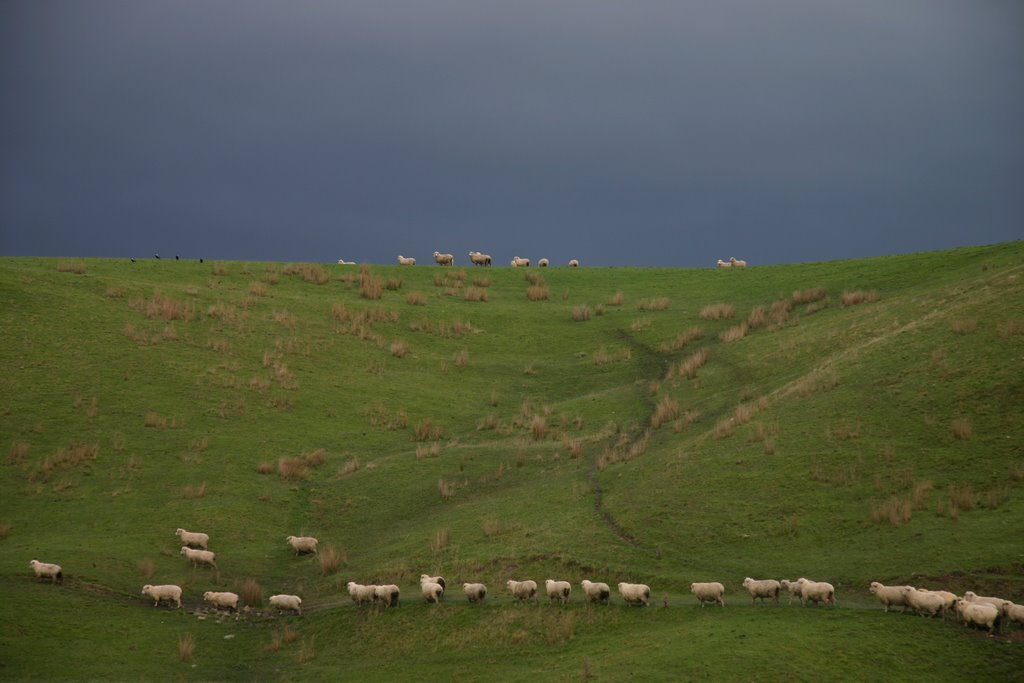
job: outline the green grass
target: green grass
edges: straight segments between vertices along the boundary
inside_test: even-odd
[[[991,594],[1023,601],[1024,439],[1024,243],[1014,243],[871,259],[742,269],[548,268],[543,274],[550,298],[529,300],[527,270],[375,266],[363,277],[389,283],[375,300],[360,296],[360,268],[328,266],[329,281],[317,283],[317,270],[280,264],[104,260],[0,259],[0,530],[0,678],[232,679],[357,677],[378,680],[564,678],[758,680],[1011,678],[1024,666],[1019,626],[991,639],[953,623],[882,612],[866,590],[871,580]],[[508,578],[558,579],[647,582],[654,591],[652,608],[588,608],[576,594],[568,608],[511,604],[503,588]],[[257,610],[237,619],[197,618],[204,590],[237,590],[252,576],[268,595],[288,591],[304,596],[305,617],[279,617]],[[828,580],[837,586],[838,610],[751,605],[739,583],[747,576]],[[827,299],[798,305],[734,342],[719,337],[755,310],[819,286]],[[387,612],[354,607],[343,590],[346,581],[399,583],[405,604]],[[221,570],[192,569],[178,551],[176,527],[208,532]],[[347,563],[325,577],[316,557],[294,557],[284,538],[310,534],[340,550]],[[182,584],[188,610],[155,609],[139,593],[144,583]],[[421,605],[415,580],[423,573],[442,573],[452,584],[444,606]],[[689,582],[719,580],[727,586],[726,609],[697,608]],[[322,450],[325,461],[297,480],[278,476],[278,461]],[[64,565],[64,586],[35,583],[27,563],[34,558]],[[491,589],[485,605],[466,605],[460,591],[462,581],[484,581]],[[679,375],[678,365],[702,348],[709,356],[692,379]],[[650,427],[658,403],[677,405],[682,420]],[[717,302],[735,306],[733,319],[702,320],[701,309]],[[476,275],[489,278],[486,302],[464,298]],[[694,326],[706,333],[674,351],[659,351]],[[878,292],[878,300],[842,307],[846,291]],[[177,642],[190,632],[195,644],[191,662],[180,662]],[[287,624],[298,636],[268,650]],[[429,423],[435,434],[417,442],[416,428]],[[410,291],[423,292],[425,306],[406,303]],[[910,516],[889,521],[889,510],[910,507]],[[574,321],[573,311],[585,305],[590,319]]]

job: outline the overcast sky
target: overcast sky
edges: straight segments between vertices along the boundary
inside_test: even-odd
[[[1024,237],[1024,3],[1019,0],[357,0],[0,0],[0,255],[184,257],[188,258],[393,263],[399,253],[427,262],[435,250],[453,252],[462,264],[471,248],[489,253],[502,265],[514,255],[596,265],[704,266],[733,255],[754,264],[827,260],[1005,241]]]

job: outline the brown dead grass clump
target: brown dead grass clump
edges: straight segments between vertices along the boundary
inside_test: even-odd
[[[750,329],[754,330],[767,326],[768,320],[764,306],[756,306],[747,317],[747,323]]]
[[[546,285],[532,285],[527,290],[527,298],[531,301],[549,300],[550,295],[550,288]]]
[[[80,260],[73,260],[69,261],[59,261],[57,265],[57,272],[68,272],[76,274],[86,274],[86,265],[84,261]]]
[[[402,358],[409,352],[409,346],[407,342],[403,340],[396,340],[390,344],[390,351],[392,355],[398,358]]]
[[[263,593],[261,584],[255,579],[250,577],[244,580],[239,591],[241,597],[244,605],[252,607],[258,607],[262,606],[262,595]]]
[[[973,427],[971,421],[966,418],[955,418],[952,423],[952,432],[955,438],[959,440],[965,441],[971,438],[973,431]]]
[[[178,639],[178,650],[180,662],[189,663],[192,661],[194,647],[194,638],[191,633],[187,633]]]
[[[370,300],[377,300],[381,298],[384,290],[384,282],[372,276],[367,266],[364,265],[360,267],[359,282],[359,291],[362,298]]]
[[[431,418],[426,418],[418,423],[414,429],[414,433],[413,437],[415,442],[438,441],[443,437],[443,428],[439,425],[434,425]]]
[[[678,335],[670,342],[663,343],[659,348],[660,351],[667,353],[678,351],[694,341],[698,340],[704,337],[704,329],[697,327],[691,327]]]
[[[534,440],[541,440],[547,437],[548,427],[546,417],[539,415],[534,415],[531,420],[530,427],[532,435]]]
[[[638,309],[642,311],[657,311],[666,310],[669,308],[670,300],[666,297],[656,297],[649,300],[641,301],[638,305]]]
[[[705,364],[709,360],[710,353],[707,348],[700,348],[680,363],[678,372],[680,376],[691,380],[697,376],[697,370]]]
[[[299,456],[289,458],[285,457],[280,458],[278,462],[278,473],[281,478],[289,480],[299,480],[304,479],[309,476],[310,472],[323,464],[326,458],[326,453],[325,449],[318,449],[310,453],[305,453]]]
[[[699,314],[702,319],[711,321],[723,319],[731,319],[735,314],[735,307],[729,304],[719,303],[704,306]]]
[[[427,302],[425,294],[419,291],[411,291],[406,297],[406,303],[410,305],[424,306]]]
[[[748,326],[746,322],[743,322],[738,325],[736,325],[725,330],[719,334],[719,338],[724,342],[732,342],[737,341],[746,336],[748,330]]]
[[[455,484],[450,482],[447,482],[442,478],[438,480],[438,491],[443,501],[448,501],[456,494],[457,488]]]
[[[140,576],[146,579],[152,578],[155,574],[155,564],[150,558],[144,558],[137,563],[137,569]]]
[[[977,319],[965,319],[963,320],[956,320],[951,323],[951,331],[957,334],[964,335],[974,333],[977,329]]]
[[[862,290],[854,291],[843,291],[840,298],[841,306],[844,308],[865,303],[871,303],[879,300],[880,296],[877,290],[864,291]]]
[[[9,450],[7,461],[11,464],[19,464],[24,461],[28,454],[31,446],[25,442],[13,442]]]
[[[205,481],[197,486],[187,485],[181,489],[180,496],[185,499],[192,499],[204,497],[208,487],[207,483]]]
[[[142,309],[147,318],[166,321],[179,320],[190,323],[195,317],[195,302],[188,301],[182,302],[156,291],[151,298],[142,302]],[[137,299],[129,303],[139,305]]]
[[[572,316],[573,320],[577,322],[586,321],[591,318],[591,308],[587,305],[573,307]]]
[[[652,428],[657,429],[667,422],[673,421],[679,417],[679,406],[677,401],[668,396],[664,396],[658,403],[651,417],[651,424]]]
[[[272,474],[274,470],[273,464],[269,462],[262,462],[257,465],[256,470],[258,473],[263,475]]]
[[[819,301],[825,298],[827,294],[825,289],[821,287],[811,288],[812,289],[794,291],[790,299],[794,305],[799,305]]]
[[[322,575],[326,576],[336,573],[339,567],[347,563],[346,555],[343,551],[339,551],[333,544],[329,544],[318,552],[318,557]]]
[[[466,288],[463,299],[471,302],[487,302],[489,298],[488,289],[473,286]]]
[[[622,291],[617,291],[606,303],[610,306],[621,306],[624,301],[624,295]]]
[[[897,528],[911,521],[913,508],[912,501],[895,496],[893,496],[883,502],[876,504],[872,507],[871,514],[872,521],[876,523],[888,523],[893,527]]]

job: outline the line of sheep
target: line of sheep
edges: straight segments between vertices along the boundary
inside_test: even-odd
[[[717,260],[717,268],[728,268],[735,267],[740,268],[748,266],[746,260],[739,260],[734,257],[730,257],[729,261],[723,261],[720,259]]]
[[[476,266],[491,266],[493,262],[492,256],[476,251],[470,251],[468,255],[471,263]],[[453,266],[455,260],[453,254],[435,251],[433,255],[435,263],[442,266]],[[509,264],[513,267],[530,267],[531,259],[514,256]],[[416,259],[399,255],[398,258],[399,265],[416,266]],[[538,267],[548,267],[551,263],[546,257],[538,260]],[[579,259],[572,259],[567,262],[567,267],[579,267]]]

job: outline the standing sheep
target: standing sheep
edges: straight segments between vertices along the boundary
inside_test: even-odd
[[[592,582],[584,579],[581,583],[584,593],[588,601],[594,603],[599,603],[608,604],[610,597],[610,589],[608,584],[600,582]]]
[[[650,598],[650,587],[644,584],[636,584],[621,582],[618,585],[619,593],[625,602],[630,605],[638,605],[647,606]]]
[[[1020,605],[1010,602],[1004,606],[1004,612],[1007,618],[1011,621],[1024,625],[1024,605]]]
[[[273,595],[269,599],[269,605],[279,610],[288,610],[297,612],[300,616],[302,615],[301,606],[302,600],[299,596],[286,594]]]
[[[581,265],[577,259],[572,259],[567,263],[568,267],[577,268]]]
[[[691,583],[690,590],[697,598],[702,608],[705,602],[710,602],[719,604],[724,607],[724,585],[718,582],[697,582]]]
[[[802,600],[801,586],[797,581],[791,582],[788,580],[784,579],[780,581],[781,586],[788,591],[790,596],[788,604],[792,604],[794,598]]]
[[[374,597],[375,601],[380,603],[387,607],[399,606],[400,594],[399,586],[392,584],[386,585],[377,585],[374,589]]]
[[[357,604],[365,604],[372,603],[376,598],[376,585],[364,585],[358,584],[350,580],[347,584],[347,589],[353,602]]]
[[[551,601],[558,601],[563,604],[568,603],[571,592],[571,584],[567,581],[563,581],[547,579],[545,582],[546,593]]]
[[[773,579],[757,580],[747,577],[744,580],[742,585],[747,589],[755,603],[758,598],[761,598],[763,603],[765,598],[771,598],[778,604],[778,596],[781,589],[781,585],[779,581]]]
[[[304,553],[318,554],[317,546],[318,544],[318,538],[302,536],[298,537],[294,536],[288,536],[285,541],[290,545],[297,555]]]
[[[888,612],[889,607],[905,607],[907,604],[907,592],[912,588],[909,586],[887,586],[875,581],[870,584],[870,592],[875,595],[884,606],[884,611]]]
[[[836,605],[835,594],[835,590],[831,583],[811,581],[802,577],[798,581],[801,586],[801,596],[802,604],[806,606],[807,601],[813,601],[816,605],[820,602],[834,606]]]
[[[181,599],[182,589],[176,585],[147,585],[142,588],[142,594],[151,597],[155,600],[154,607],[157,607],[161,600],[174,601],[177,608],[181,608]]]
[[[542,258],[538,260],[538,267],[542,267],[542,268],[550,266],[549,265],[549,259],[545,258]]]
[[[219,569],[215,560],[216,554],[210,551],[193,549],[186,546],[181,546],[180,554],[189,558],[194,569],[200,564],[212,566],[215,569]]]
[[[940,612],[944,612],[945,599],[936,593],[920,590],[910,587],[906,594],[906,600],[908,605],[920,616],[934,616]]]
[[[469,258],[474,265],[481,266],[492,266],[492,260],[491,256],[477,251],[469,251]]]
[[[738,260],[731,256],[730,261],[731,267],[740,268],[748,266],[746,260]]]
[[[435,251],[433,256],[435,261],[438,265],[446,266],[453,266],[454,262],[454,256],[451,254],[443,254],[437,251]]]
[[[979,596],[972,591],[966,591],[963,597],[968,601],[981,603],[990,604],[996,607],[1001,615],[1004,611],[1006,605],[1010,603],[1010,601],[996,597]]]
[[[420,583],[428,582],[432,582],[437,583],[444,589],[446,589],[446,582],[443,576],[430,576],[426,574],[421,574],[420,579]]]
[[[530,259],[522,258],[518,256],[514,256],[511,262],[512,267],[530,267]]]
[[[720,259],[718,259],[717,264],[717,268],[729,268],[733,265],[729,262],[726,262]]]
[[[32,559],[29,564],[33,570],[36,578],[41,579],[49,578],[53,584],[62,583],[63,579],[62,567],[60,565],[42,562]]]
[[[209,538],[208,534],[200,532],[190,532],[178,527],[175,533],[183,544],[190,547],[194,547],[206,550],[208,549]]]
[[[989,603],[971,601],[964,598],[958,598],[955,604],[955,609],[963,622],[988,628],[991,636],[1000,625],[1000,611],[996,606]]]
[[[209,602],[216,607],[221,607],[231,609],[237,611],[239,598],[238,594],[231,592],[216,592],[208,591],[203,594],[204,601]]]
[[[535,581],[531,580],[519,581],[509,579],[506,584],[514,599],[521,601],[531,599],[536,595],[537,585]]]
[[[942,609],[943,613],[943,618],[945,617],[945,613],[953,609],[955,605],[955,602],[958,596],[948,591],[941,590],[937,590],[918,589],[922,591],[932,593],[939,596],[943,599],[943,605]]]
[[[439,604],[441,602],[445,588],[438,583],[431,581],[421,581],[421,593],[427,603]]]
[[[487,588],[483,583],[464,583],[463,586],[464,593],[470,603],[482,602],[486,598]]]
[[[400,265],[407,266],[416,266],[416,259],[412,257],[405,257],[401,255],[398,255],[398,261]]]

